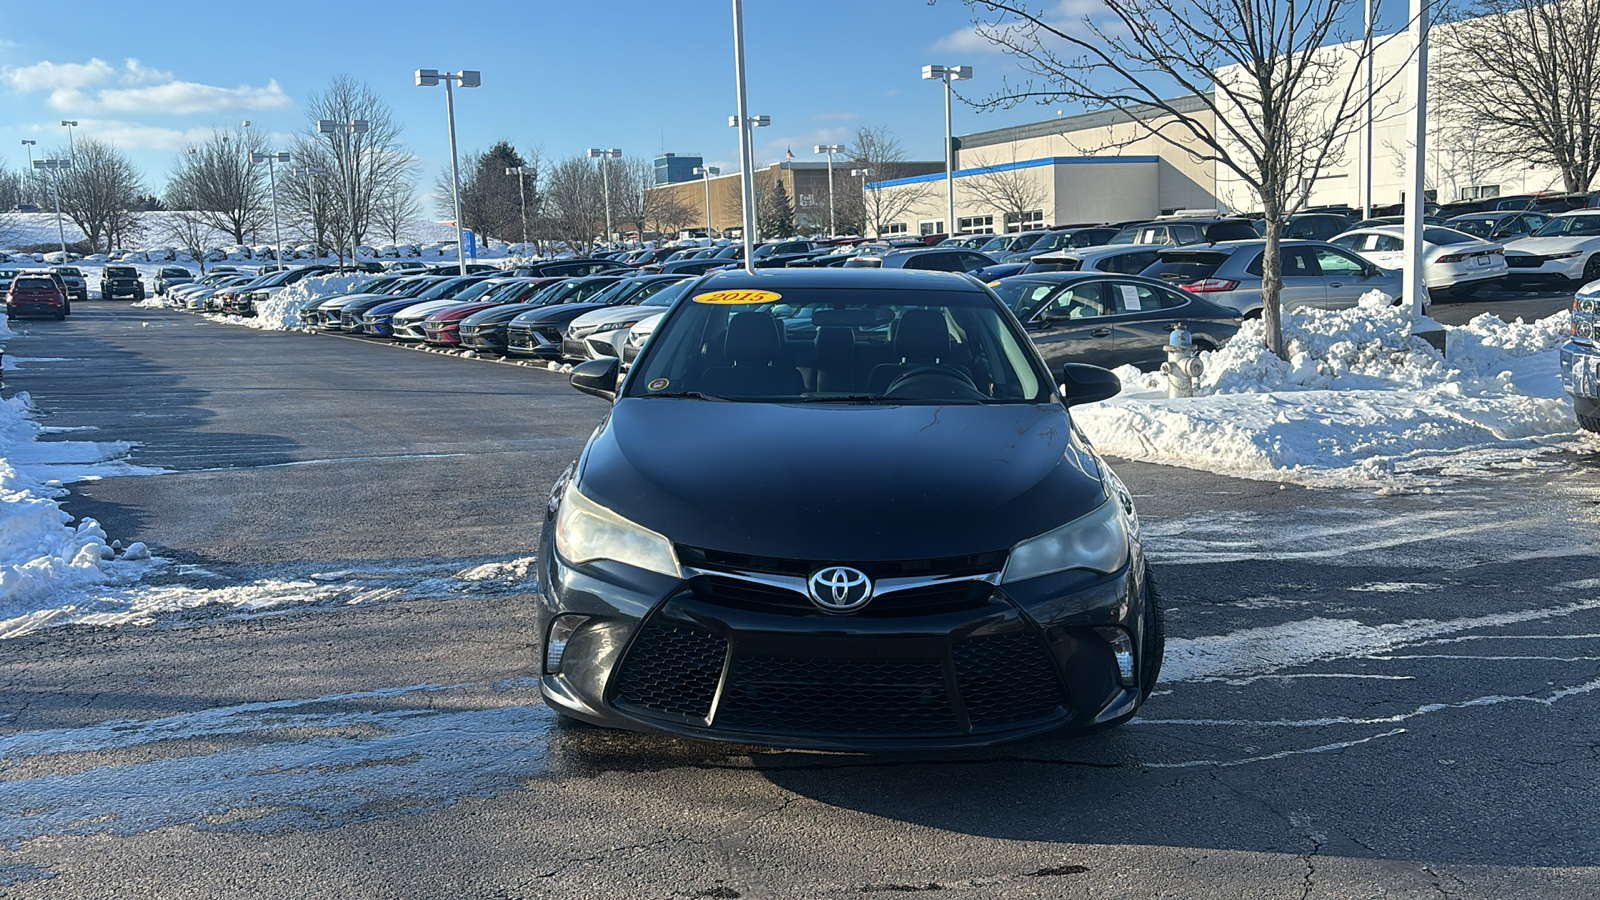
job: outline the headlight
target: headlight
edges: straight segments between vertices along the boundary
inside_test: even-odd
[[[1552,260],[1567,259],[1581,255],[1581,251],[1573,251],[1569,252],[1550,254],[1545,258]]]
[[[1074,569],[1084,569],[1107,574],[1114,573],[1125,565],[1129,557],[1129,531],[1126,516],[1116,499],[1108,499],[1092,512],[1044,534],[1022,541],[1012,549],[1001,579],[1003,584]]]
[[[593,329],[592,334],[605,333],[626,328],[630,328],[637,324],[637,320],[602,324]]]
[[[591,501],[580,493],[572,483],[566,489],[555,525],[555,546],[562,558],[571,563],[578,564],[602,559],[615,561],[662,574],[683,577],[671,544],[664,536],[648,530]]]

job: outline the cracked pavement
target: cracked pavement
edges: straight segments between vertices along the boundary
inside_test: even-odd
[[[268,334],[93,302],[60,328],[28,325],[6,348],[15,357],[76,357],[8,373],[8,390],[29,390],[47,425],[98,427],[92,438],[141,441],[134,461],[172,468],[174,474],[77,484],[67,509],[223,581],[404,572],[414,586],[370,599],[255,612],[203,606],[130,627],[63,626],[0,642],[0,897],[32,898],[280,896],[311,897],[1303,897],[1589,898],[1600,894],[1600,751],[1594,723],[1600,716],[1600,452],[1545,458],[1411,494],[1317,491],[1126,463],[1116,467],[1136,496],[1169,607],[1167,678],[1137,721],[1116,731],[947,754],[847,755],[708,744],[559,724],[537,699],[525,582],[429,593],[460,567],[527,556],[535,545],[544,494],[605,409],[551,373],[305,335]]]

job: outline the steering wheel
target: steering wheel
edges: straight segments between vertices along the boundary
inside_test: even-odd
[[[971,378],[959,369],[941,364],[916,365],[898,375],[885,389],[885,397],[893,399],[928,400],[987,400],[987,396],[978,390]]]

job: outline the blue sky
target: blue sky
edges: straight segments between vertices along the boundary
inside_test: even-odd
[[[725,119],[734,109],[731,4],[725,0],[611,0],[604,3],[528,0],[518,3],[322,2],[228,3],[163,0],[153,4],[75,0],[70,17],[47,15],[36,0],[0,0],[0,152],[13,170],[27,165],[21,139],[38,139],[37,152],[66,143],[62,118],[80,121],[77,135],[99,137],[120,146],[144,170],[150,189],[160,191],[177,151],[215,126],[237,126],[242,119],[279,136],[303,126],[302,100],[342,73],[367,81],[386,99],[405,126],[405,139],[423,165],[425,186],[448,160],[443,89],[413,86],[415,68],[481,69],[484,87],[456,92],[458,139],[464,153],[506,138],[521,148],[539,145],[549,159],[582,152],[587,146],[621,147],[626,155],[699,154],[730,171],[737,163],[737,142]],[[941,159],[942,101],[939,84],[920,80],[920,67],[931,62],[973,65],[977,78],[960,86],[976,96],[995,89],[1011,64],[971,34],[968,9],[954,0],[815,0],[804,3],[745,0],[750,111],[772,116],[772,126],[755,132],[758,162],[776,161],[790,145],[798,159],[822,159],[811,151],[816,143],[844,142],[858,125],[888,126],[914,158]],[[957,134],[1052,117],[1056,109],[1034,106],[981,115],[957,102],[953,125]],[[1054,0],[1066,13],[1098,6],[1089,0]]]

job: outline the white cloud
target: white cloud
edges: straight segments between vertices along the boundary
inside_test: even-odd
[[[1091,33],[1084,26],[1085,18],[1092,20],[1098,25],[1105,26],[1111,18],[1100,0],[1058,0],[1054,7],[1040,16],[1040,21],[1062,33],[1077,36],[1087,36]],[[979,33],[976,26],[969,26],[946,35],[929,46],[929,52],[946,52],[970,54],[1002,52],[1000,47]],[[986,30],[1003,34],[1015,30],[1019,33],[1023,26],[1015,19],[1000,19],[983,25]],[[1054,38],[1045,32],[1038,36],[1047,43],[1053,42]]]
[[[123,149],[138,149],[179,151],[187,147],[201,143],[211,138],[213,130],[210,126],[181,129],[166,128],[119,120],[97,119],[80,119],[78,129],[80,135],[99,139]]]
[[[173,73],[145,66],[139,59],[127,58],[120,70],[95,57],[87,63],[56,63],[44,61],[27,66],[0,68],[0,81],[23,93],[49,91],[48,105],[65,112],[106,112],[124,114],[153,113],[179,115],[279,108],[292,104],[275,80],[262,87],[243,85],[232,88],[175,80]],[[131,87],[99,87],[114,80]]]

